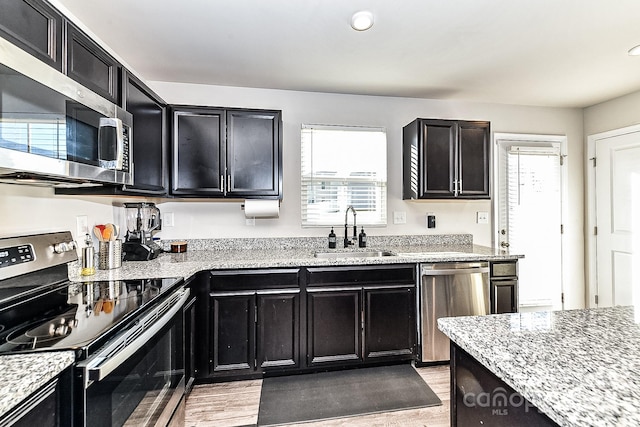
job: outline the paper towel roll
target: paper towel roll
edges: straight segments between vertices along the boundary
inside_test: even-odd
[[[270,200],[250,199],[245,201],[245,205],[244,209],[246,218],[279,218],[279,200]]]

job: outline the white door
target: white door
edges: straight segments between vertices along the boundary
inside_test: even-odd
[[[525,255],[519,262],[519,309],[523,311],[562,309],[562,196],[561,147],[555,136],[549,139],[537,141],[498,139],[498,172],[497,241],[500,246],[507,248],[513,253]]]
[[[595,144],[596,167],[595,172],[596,202],[596,224],[597,228],[596,241],[596,304],[600,306],[629,305],[633,301],[632,284],[633,224],[637,219],[640,212],[633,212],[633,206],[640,204],[640,188],[634,186],[634,178],[637,183],[640,173],[640,131],[598,139]]]

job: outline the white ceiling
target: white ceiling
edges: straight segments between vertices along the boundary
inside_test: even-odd
[[[201,83],[219,85],[357,94],[462,100],[514,104],[567,107],[585,107],[640,89],[640,57],[627,56],[628,49],[640,43],[640,0],[209,0],[58,0],[147,80]],[[371,10],[376,17],[373,28],[365,32],[355,32],[349,25],[351,15],[358,10]]]

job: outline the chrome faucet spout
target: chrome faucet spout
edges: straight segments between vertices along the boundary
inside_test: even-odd
[[[354,245],[357,239],[357,230],[356,217],[357,213],[354,207],[351,205],[346,208],[345,214],[345,229],[344,246],[345,248],[351,245]],[[348,237],[348,214],[351,209],[353,216],[353,238],[351,241]]]

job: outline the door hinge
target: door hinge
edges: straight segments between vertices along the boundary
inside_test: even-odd
[[[599,304],[599,300],[598,295],[595,295],[595,304],[597,305]]]
[[[593,234],[596,235],[598,234],[598,227],[596,226],[594,226],[594,229]]]
[[[564,292],[562,292],[561,295],[561,302],[563,305],[565,301],[564,296]]]
[[[596,165],[596,157],[594,157],[589,160],[593,160],[593,166],[595,169]]]
[[[563,234],[564,232],[564,226],[562,223],[560,226],[560,233]]]
[[[564,157],[565,156],[561,155],[559,157],[560,166],[563,166],[564,164]]]

